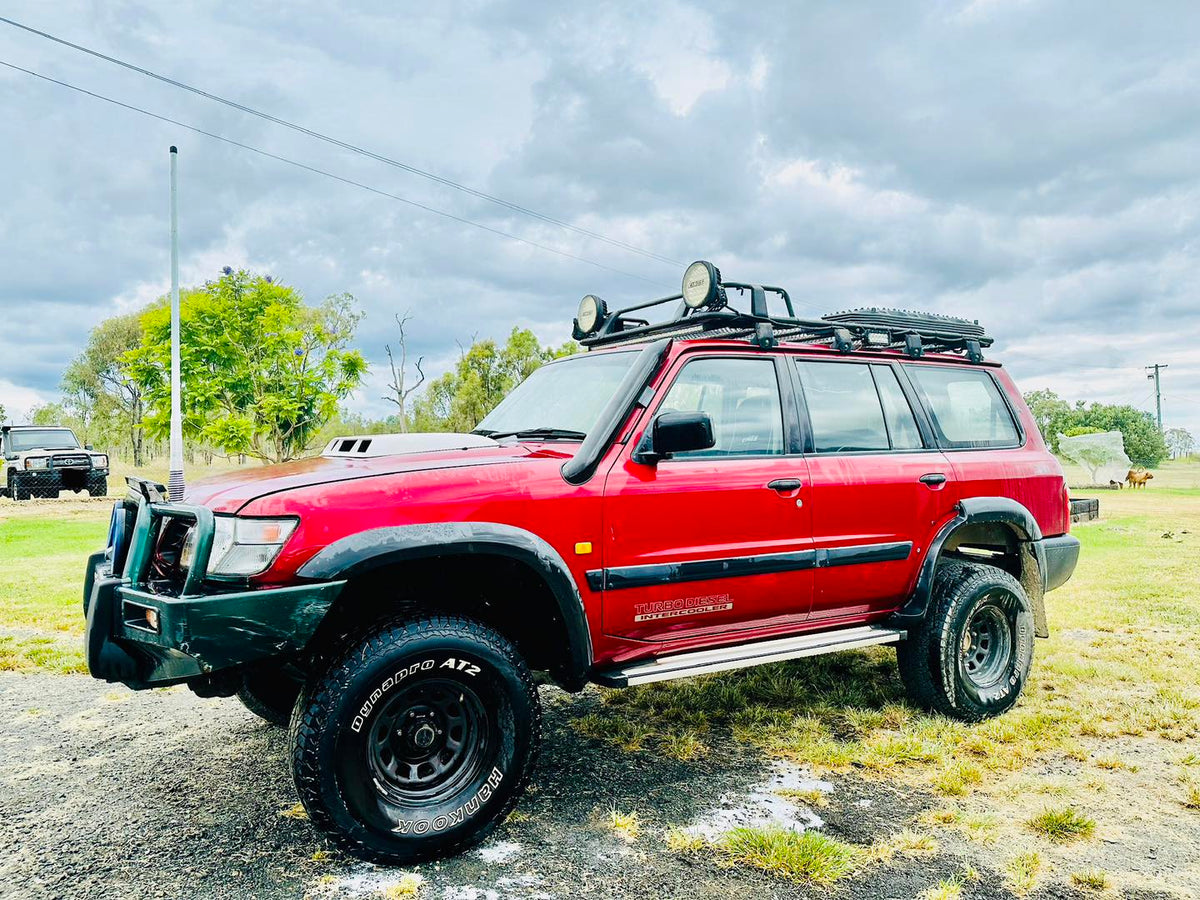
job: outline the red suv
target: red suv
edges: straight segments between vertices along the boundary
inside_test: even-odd
[[[108,548],[90,559],[85,597],[88,663],[94,676],[138,689],[184,682],[203,696],[236,694],[264,719],[290,725],[294,783],[312,822],[341,846],[368,859],[405,863],[457,851],[481,838],[513,808],[529,776],[541,733],[535,670],[572,692],[591,682],[617,687],[709,673],[870,645],[895,643],[901,676],[915,705],[971,722],[1013,706],[1030,674],[1034,636],[1048,635],[1043,595],[1071,577],[1078,555],[1063,476],[1010,377],[982,354],[991,342],[974,322],[872,309],[811,320],[798,318],[784,289],[722,281],[714,266],[700,261],[689,267],[680,294],[613,312],[591,294],[581,303],[574,334],[590,351],[545,365],[514,390],[471,434],[374,435],[333,440],[321,456],[194,484],[184,504],[167,502],[159,485],[131,478],[131,497],[114,508]],[[678,307],[665,322],[644,318],[661,303]],[[729,306],[730,291],[750,300],[748,313]]]

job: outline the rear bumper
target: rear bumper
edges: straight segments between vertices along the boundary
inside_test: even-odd
[[[1071,577],[1077,564],[1080,553],[1080,541],[1072,535],[1067,534],[1059,536],[1045,538],[1041,541],[1045,554],[1045,591],[1053,590],[1065,584]]]

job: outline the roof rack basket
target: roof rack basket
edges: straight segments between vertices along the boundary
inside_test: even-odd
[[[681,292],[608,312],[600,300],[589,294],[583,302],[596,304],[591,329],[585,332],[576,319],[574,337],[589,349],[608,348],[663,339],[708,339],[744,341],[767,349],[782,343],[824,344],[839,352],[898,350],[915,359],[932,352],[962,353],[972,362],[983,361],[982,349],[994,344],[977,322],[946,316],[890,310],[868,309],[843,312],[816,319],[796,318],[791,298],[783,287],[720,281],[716,267],[717,287],[709,293],[715,300],[697,308],[685,303]],[[643,312],[672,302],[677,305],[671,318],[653,323]],[[742,312],[728,305],[727,291],[750,295],[750,312]],[[788,314],[771,316],[767,307],[767,294],[778,295]]]

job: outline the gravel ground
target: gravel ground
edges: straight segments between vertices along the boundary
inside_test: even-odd
[[[0,895],[6,898],[326,898],[379,896],[403,874],[331,854],[306,820],[285,815],[296,803],[286,764],[286,734],[257,720],[234,700],[204,700],[181,688],[135,693],[80,677],[0,675]],[[702,826],[716,808],[728,819],[751,814],[738,805],[773,775],[769,764],[732,745],[688,765],[644,753],[624,754],[581,737],[568,725],[568,712],[595,701],[594,693],[577,699],[543,687],[548,734],[530,792],[511,819],[483,847],[443,862],[414,868],[425,880],[420,897],[453,900],[552,897],[824,897],[913,898],[940,879],[961,871],[967,861],[946,845],[934,858],[900,858],[870,868],[831,890],[791,884],[755,870],[723,868],[714,859],[672,853],[660,838],[666,826]],[[831,786],[830,805],[818,811],[829,834],[864,843],[895,832],[925,805],[923,797],[893,786],[841,778]],[[640,815],[643,834],[629,844],[606,826],[612,806]],[[974,861],[982,876],[967,891],[970,898],[1010,897],[997,873]],[[1052,884],[1032,896],[1067,897],[1073,892]],[[793,809],[799,819],[812,811]]]

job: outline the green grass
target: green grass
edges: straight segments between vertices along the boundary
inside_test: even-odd
[[[85,671],[81,643],[83,628],[82,589],[87,556],[104,545],[107,526],[107,507],[99,504],[94,515],[59,518],[46,515],[0,518],[0,594],[4,599],[0,616],[0,671],[46,671],[71,673]]]
[[[1069,843],[1073,841],[1090,838],[1094,835],[1096,824],[1094,820],[1082,814],[1077,810],[1070,806],[1059,808],[1047,808],[1027,822],[1029,828],[1055,843]]]
[[[1096,869],[1089,869],[1070,873],[1070,877],[1072,884],[1090,891],[1106,891],[1110,885],[1110,879],[1104,871]]]
[[[796,881],[808,881],[823,885],[829,885],[852,873],[866,856],[863,850],[814,831],[797,832],[776,827],[768,828],[736,828],[720,838],[716,846],[730,862],[747,865]]]
[[[1032,890],[1043,867],[1043,861],[1041,855],[1035,851],[1020,854],[1012,858],[1008,863],[1005,870],[1005,883],[1016,894],[1023,895]]]

